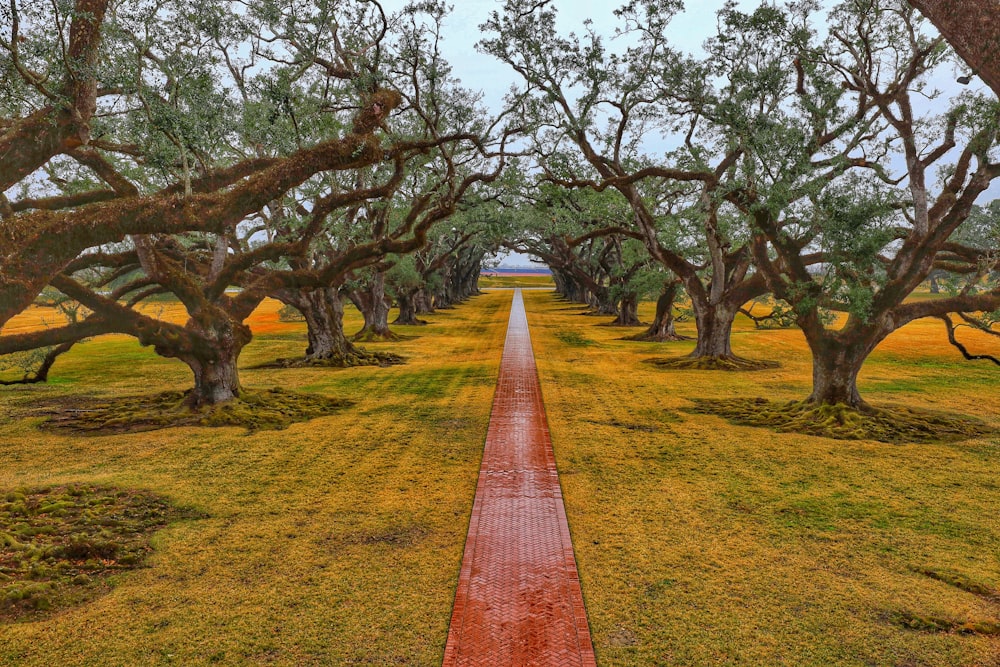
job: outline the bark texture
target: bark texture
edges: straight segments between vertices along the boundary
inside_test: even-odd
[[[1000,0],[911,0],[911,4],[932,22],[960,56],[968,63],[971,69],[1000,97]]]

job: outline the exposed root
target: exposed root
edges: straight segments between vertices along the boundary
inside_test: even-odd
[[[610,322],[605,322],[597,324],[597,326],[607,327],[626,328],[643,327],[647,327],[650,325],[648,323],[644,323],[638,320],[634,322],[630,323],[623,323],[615,320]]]
[[[944,414],[898,406],[887,408],[872,408],[864,413],[843,404],[832,405],[818,404],[803,401],[783,402],[757,399],[694,399],[695,405],[691,412],[721,416],[736,424],[771,428],[779,432],[790,432],[846,440],[873,440],[889,443],[923,443],[958,441],[990,434],[995,432],[981,421],[968,417]]]
[[[745,359],[740,357],[731,356],[729,357],[677,357],[673,358],[663,357],[648,358],[642,361],[663,369],[686,370],[733,371],[755,371],[779,368],[780,364],[774,361]]]
[[[332,355],[324,357],[313,356],[294,358],[280,358],[272,362],[254,366],[255,369],[272,368],[313,368],[317,367],[336,368],[346,368],[360,366],[372,366],[385,367],[407,363],[405,357],[393,353],[380,351],[370,352],[359,348],[355,353]]]
[[[154,395],[126,397],[112,400],[104,399],[83,400],[73,403],[57,400],[34,412],[49,417],[39,428],[67,431],[84,434],[107,434],[141,432],[176,426],[242,426],[250,432],[260,430],[281,429],[295,423],[334,413],[354,403],[350,401],[311,394],[302,394],[275,388],[270,390],[242,391],[239,397],[225,403],[193,409],[185,404],[188,392],[166,392]]]
[[[146,492],[85,485],[73,485],[44,489],[17,489],[0,494],[0,622],[36,618],[40,615],[86,602],[107,590],[109,577],[141,566],[150,550],[150,535],[175,519],[199,517],[194,512],[178,510],[162,498]]]
[[[693,340],[692,337],[676,334],[670,335],[652,334],[646,331],[634,335],[621,338],[620,340],[646,342],[672,342]]]

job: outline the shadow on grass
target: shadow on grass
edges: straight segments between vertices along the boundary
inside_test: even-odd
[[[863,413],[844,405],[822,405],[801,401],[783,402],[757,398],[738,398],[734,399],[692,399],[695,405],[689,412],[721,416],[738,425],[765,427],[780,432],[788,432],[847,440],[872,440],[894,444],[953,442],[994,434],[995,430],[980,420],[970,417],[935,412],[900,406],[887,406]]]
[[[297,393],[276,388],[268,390],[244,390],[239,397],[226,403],[193,409],[185,403],[187,393],[178,391],[127,397],[118,399],[58,398],[47,400],[30,413],[47,417],[39,426],[43,429],[95,435],[142,432],[177,426],[242,426],[250,432],[285,428],[291,424],[335,413],[353,404],[351,401],[310,394]]]

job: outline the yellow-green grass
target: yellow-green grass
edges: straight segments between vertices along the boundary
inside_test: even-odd
[[[110,592],[86,604],[0,626],[0,665],[351,665],[440,664],[453,600],[511,296],[500,292],[479,296],[459,308],[428,316],[428,327],[397,327],[407,340],[368,346],[404,354],[408,364],[386,368],[254,370],[253,365],[304,352],[304,324],[278,322],[276,302],[266,302],[250,322],[256,336],[241,358],[241,379],[246,387],[278,387],[354,400],[355,405],[334,415],[292,425],[285,430],[248,433],[244,428],[187,427],[126,435],[76,436],[37,430],[38,419],[22,416],[32,403],[61,396],[122,396],[188,388],[192,378],[183,363],[160,358],[127,337],[105,336],[79,345],[55,364],[51,384],[0,388],[0,489],[86,483],[154,492],[204,518],[177,521],[153,536],[154,550],[142,569],[116,576]],[[350,333],[361,328],[360,316],[349,308],[346,327]]]
[[[801,332],[794,330],[757,331],[741,316],[733,336],[734,352],[742,357],[779,360],[781,368],[747,373],[663,370],[640,361],[651,356],[680,356],[693,350],[693,341],[659,344],[619,340],[632,331],[602,326],[551,293],[526,293],[525,297],[541,382],[599,665],[616,665],[996,665],[1000,659],[1000,639],[983,634],[964,634],[958,625],[971,622],[984,631],[995,630],[1000,606],[994,595],[1000,584],[1000,440],[994,437],[937,445],[844,441],[731,425],[721,418],[685,412],[695,398],[764,397],[777,400],[805,399],[810,389],[811,362]],[[940,322],[915,322],[892,336],[872,356],[859,378],[862,395],[876,406],[899,405],[973,415],[1000,427],[996,368],[966,362],[946,343]],[[996,346],[988,339],[967,334],[971,346]],[[952,632],[933,631],[935,621],[946,621]],[[693,335],[693,324],[680,323],[679,332]],[[652,304],[644,304],[642,315],[651,320]]]
[[[554,288],[555,284],[551,275],[513,275],[500,273],[492,275],[481,275],[478,282],[479,288],[511,288],[515,287],[536,288]]]

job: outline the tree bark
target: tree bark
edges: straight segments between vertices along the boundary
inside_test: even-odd
[[[434,309],[431,297],[423,287],[416,292],[413,298],[413,302],[416,314],[434,314]]]
[[[911,0],[911,4],[932,22],[955,50],[996,94],[1000,95],[1000,3],[996,0]]]
[[[244,324],[219,317],[203,317],[200,321],[190,320],[184,329],[190,336],[183,346],[184,350],[175,350],[158,343],[155,347],[157,353],[168,357],[173,356],[187,364],[194,375],[195,385],[186,402],[193,407],[220,404],[238,397],[241,391],[237,363],[240,353],[251,338],[250,329]]]
[[[390,304],[385,294],[385,276],[383,272],[377,270],[371,277],[367,285],[351,292],[349,297],[364,317],[364,324],[362,329],[352,336],[352,340],[393,340],[398,337],[389,329],[388,318]]]
[[[350,361],[360,357],[361,353],[348,339],[344,332],[343,321],[344,307],[338,286],[329,288],[305,291],[291,290],[280,290],[273,295],[284,303],[291,305],[301,312],[307,324],[307,334],[308,346],[305,353],[305,360],[329,360],[342,361],[346,365],[353,365]]]
[[[674,325],[673,306],[679,290],[679,285],[675,283],[667,283],[657,300],[654,319],[648,330],[631,338],[634,340],[656,342],[678,341],[687,338],[677,334]]]
[[[420,326],[428,323],[417,318],[416,296],[417,290],[400,292],[397,296],[397,302],[399,310],[398,316],[392,324],[399,325]]]
[[[625,294],[618,303],[616,319],[612,323],[613,326],[640,326],[641,322],[638,317],[638,295],[631,292]]]
[[[732,307],[727,303],[720,304],[703,304],[695,310],[697,330],[697,343],[694,351],[690,354],[690,358],[734,358],[731,347],[731,334],[734,321],[738,308]]]

